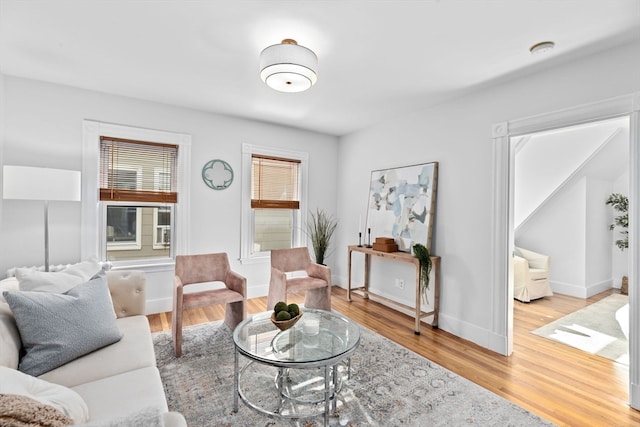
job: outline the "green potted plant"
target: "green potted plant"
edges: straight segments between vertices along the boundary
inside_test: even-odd
[[[423,244],[417,243],[412,246],[414,256],[419,260],[421,269],[420,276],[420,289],[423,300],[428,304],[428,296],[427,291],[429,288],[430,277],[430,273],[432,268],[432,263],[430,254],[428,249]]]
[[[628,240],[628,197],[620,193],[612,193],[607,199],[606,204],[612,206],[614,210],[621,214],[614,218],[614,223],[610,224],[609,228],[612,232],[617,226],[623,230],[619,232],[624,236],[624,238],[616,240],[616,246],[622,250],[628,248],[629,241]],[[628,276],[623,276],[622,281],[621,291],[624,295],[628,293]]]
[[[307,223],[306,232],[311,239],[316,263],[324,265],[325,258],[328,252],[332,237],[338,225],[338,220],[332,216],[327,214],[323,209],[318,208],[315,213],[313,212],[310,213],[310,219]]]
[[[615,216],[613,224],[610,224],[609,229],[613,231],[616,226],[622,228],[621,234],[625,236],[623,239],[616,240],[616,245],[622,250],[628,247],[628,198],[622,194],[618,193],[612,193],[607,200],[605,204],[611,205],[615,211],[621,213],[621,215]]]

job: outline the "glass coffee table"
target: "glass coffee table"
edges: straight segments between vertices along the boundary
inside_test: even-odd
[[[324,415],[324,426],[328,425],[330,410],[336,411],[337,397],[343,382],[350,374],[350,356],[358,347],[360,340],[360,330],[356,323],[336,312],[300,307],[304,314],[293,327],[282,332],[270,321],[271,311],[254,315],[241,322],[235,329],[233,335],[235,351],[234,370],[234,412],[238,412],[238,397],[250,407],[269,416],[294,419]],[[241,354],[249,360],[244,366],[240,366]]]

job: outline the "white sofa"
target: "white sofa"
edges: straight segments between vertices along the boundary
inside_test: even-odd
[[[516,247],[513,258],[514,276],[514,298],[523,302],[527,302],[547,296],[553,296],[549,280],[550,274],[550,256],[545,255],[526,249]]]
[[[107,271],[106,278],[115,313],[117,326],[123,336],[119,341],[80,357],[52,370],[35,377],[17,371],[21,353],[22,341],[11,309],[1,292],[8,290],[18,290],[18,279],[10,278],[0,281],[0,395],[22,387],[24,394],[19,391],[14,394],[26,395],[40,402],[47,403],[47,396],[59,391],[64,395],[72,395],[76,400],[74,404],[88,413],[79,424],[89,426],[187,426],[182,414],[168,411],[163,385],[157,368],[152,338],[145,312],[146,277],[143,271]],[[38,393],[46,395],[39,399]],[[25,384],[16,384],[26,380]],[[7,369],[15,370],[15,374]]]

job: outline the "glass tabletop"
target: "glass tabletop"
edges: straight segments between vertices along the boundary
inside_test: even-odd
[[[278,366],[326,364],[336,360],[340,360],[355,350],[360,340],[360,333],[359,326],[354,322],[340,314],[332,311],[319,310],[301,307],[303,314],[294,326],[284,331],[280,331],[271,321],[271,311],[253,315],[239,324],[234,331],[233,337],[236,348],[243,354],[253,359]]]

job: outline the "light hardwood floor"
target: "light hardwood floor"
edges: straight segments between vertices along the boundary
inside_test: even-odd
[[[334,286],[332,293],[332,308],[368,328],[382,335],[560,426],[640,426],[640,413],[628,407],[628,367],[534,335],[531,331],[551,321],[599,300],[616,291],[612,290],[585,300],[559,295],[526,304],[515,301],[514,322],[514,352],[511,357],[505,357],[441,330],[424,326],[420,336],[413,334],[413,319],[375,302],[355,296],[353,302],[346,302],[346,290]],[[185,325],[197,324],[224,318],[223,308],[219,306],[188,311],[184,316]],[[152,332],[170,329],[171,313],[161,313],[149,316]],[[266,297],[248,300],[248,313],[266,311]],[[303,303],[302,295],[292,295],[289,302]]]

